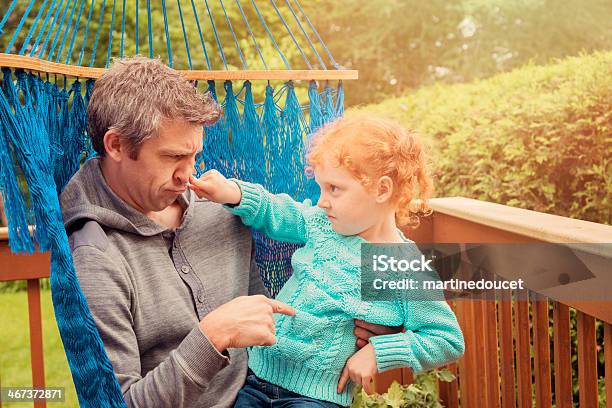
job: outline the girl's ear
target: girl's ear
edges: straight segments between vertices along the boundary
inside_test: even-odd
[[[384,176],[379,179],[377,183],[376,196],[376,202],[381,204],[391,199],[393,192],[393,182],[391,178],[387,176]]]

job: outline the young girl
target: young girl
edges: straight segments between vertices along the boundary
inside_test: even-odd
[[[361,384],[368,393],[374,373],[400,367],[409,367],[418,372],[445,364],[460,357],[464,350],[463,337],[454,314],[445,301],[410,301],[408,296],[398,296],[396,302],[364,301],[361,295],[361,243],[403,243],[412,254],[421,254],[415,244],[403,236],[398,226],[418,223],[418,213],[428,210],[426,201],[433,189],[426,171],[424,153],[417,137],[392,121],[374,118],[361,117],[336,120],[317,132],[307,158],[321,191],[317,206],[295,202],[287,194],[272,195],[261,186],[237,180],[228,180],[215,170],[205,173],[199,180],[192,177],[190,188],[199,196],[224,204],[246,224],[277,240],[304,244],[292,257],[293,274],[275,299],[295,307],[295,316],[276,315],[276,344],[268,347],[253,347],[249,351],[250,374],[236,401],[236,406],[305,405],[350,405],[353,385]],[[403,325],[405,332],[371,337],[369,344],[356,351],[353,319],[389,326]],[[417,186],[422,201],[419,209],[410,207]]]

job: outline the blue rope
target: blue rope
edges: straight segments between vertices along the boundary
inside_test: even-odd
[[[217,32],[212,13],[211,11],[207,0],[205,0],[205,2],[209,16],[213,30],[215,38],[219,48],[221,57],[224,65],[225,69],[228,69],[228,67],[224,52]]]
[[[170,43],[169,33],[168,28],[167,15],[165,3],[165,0],[162,0],[162,8],[164,19],[164,24],[166,40],[167,51],[169,60],[169,64],[168,64],[172,69],[173,65],[172,54]]]
[[[339,81],[338,86],[338,88],[336,96],[336,102],[334,110],[334,114],[335,118],[339,118],[343,116],[344,114],[344,92],[343,85],[342,81]]]
[[[244,154],[249,174],[250,181],[261,184],[265,182],[265,170],[266,166],[264,153],[265,145],[263,130],[260,116],[257,114],[250,81],[245,81],[245,93],[243,121]]]
[[[303,58],[307,65],[309,69],[312,69],[312,66],[309,61],[296,39],[293,33],[287,24],[276,5],[277,4],[273,1],[275,0],[270,0],[270,1],[274,8],[277,14],[281,20],[286,29]]]
[[[0,168],[0,190],[4,205],[4,210],[8,223],[9,244],[12,252],[24,252],[30,254],[34,252],[35,248],[28,230],[28,224],[26,220],[26,206],[17,181],[17,164],[14,163],[8,137],[2,126],[0,126],[0,162],[4,164]],[[2,119],[4,115],[0,115]]]
[[[60,0],[60,2],[58,6],[55,11],[53,19],[51,25],[48,30],[44,41],[38,56],[38,58],[42,58],[42,56],[46,50],[51,34],[54,28],[57,21],[57,18],[59,14],[63,4],[64,0]],[[64,5],[64,8],[66,8],[68,4],[68,0],[65,7]],[[56,30],[56,34],[57,32],[60,28],[58,27],[59,28]]]
[[[224,81],[224,87],[226,92],[226,96],[224,102],[224,109],[225,127],[227,130],[228,137],[227,152],[226,152],[229,164],[228,170],[232,170],[226,174],[226,176],[239,178],[244,175],[244,164],[236,153],[236,149],[235,146],[239,143],[240,129],[240,116],[236,102],[235,95],[232,88],[232,81]]]
[[[323,69],[327,69],[325,64],[321,57],[316,49],[316,48],[308,35],[304,29],[299,19],[294,10],[291,6],[288,0],[285,0],[285,2],[292,14],[293,14],[294,18],[303,34],[306,38],[310,46],[314,52],[317,58]]]
[[[318,39],[324,50],[330,59],[334,68],[339,69],[343,68],[334,60],[334,59],[332,55],[315,28],[308,17],[304,12],[300,4],[299,4],[298,0],[294,0],[294,1],[301,13],[303,17],[307,22],[309,26]]]
[[[218,97],[214,80],[209,80],[207,81],[208,85],[208,92],[212,93],[211,94],[211,95],[215,101],[218,101]]]
[[[89,27],[94,7],[95,0],[91,0],[90,7],[87,20],[85,31],[84,38],[82,42],[82,47],[80,52],[78,61],[77,65],[81,66],[84,53],[85,46],[87,41],[89,31]]]
[[[58,61],[59,57],[61,54],[67,38],[67,34],[72,24],[72,22],[76,8],[77,3],[76,0],[73,4],[70,14],[70,16],[65,27],[64,26],[64,31],[62,35],[62,38],[58,54],[58,58],[56,58],[56,62]],[[55,54],[55,48],[53,48],[53,51],[47,60],[51,60]],[[81,0],[81,5],[83,4],[83,0]]]
[[[124,52],[124,47],[125,27],[125,20],[126,2],[127,1],[123,0],[122,15],[122,21],[120,49],[120,58],[123,58]]]
[[[39,20],[46,6],[48,0],[45,0],[38,13],[27,35],[26,39],[25,39],[19,52],[19,55],[23,55],[25,52],[25,50],[29,44],[31,38],[35,30],[38,25]]]
[[[99,35],[101,30],[106,0],[103,0],[102,4],[98,23],[98,27],[93,48],[89,66],[92,67],[94,63],[95,60],[97,47],[99,39]]]
[[[56,2],[56,0],[53,0],[53,1],[52,5],[48,8],[46,16],[42,26],[41,27],[37,36],[34,44],[30,52],[29,56],[32,57],[35,52],[37,48],[43,33],[44,33],[48,23],[49,19],[55,8]]]
[[[246,61],[234,31],[230,20],[222,0],[219,0],[227,21],[228,25],[233,36],[234,41],[243,65],[243,69],[248,69],[248,65]]]
[[[194,2],[194,0],[191,0],[191,4],[197,26],[200,39],[203,50],[204,55],[207,65],[208,69],[211,70],[211,64],[208,55],[206,47],[201,28],[198,15],[197,12]]]
[[[149,58],[153,58],[153,51],[152,32],[151,11],[150,4],[150,0],[147,0],[147,4],[148,22],[148,32],[149,52]]]
[[[249,34],[252,39],[258,53],[262,61],[264,68],[264,69],[268,69],[266,62],[263,56],[260,48],[251,29],[248,19],[244,12],[242,8],[239,0],[235,0],[242,15],[244,21],[245,21]]]
[[[115,9],[116,7],[116,0],[113,0],[113,6],[112,11],[111,24],[109,32],[109,37],[108,48],[107,57],[106,61],[105,66],[107,69],[109,67],[111,54],[112,44],[112,40],[114,28]]]
[[[58,17],[63,4],[65,0],[61,0],[60,3],[53,16],[53,21],[51,21],[51,26],[49,27],[49,31],[47,31],[47,36],[45,37],[45,41],[38,55],[38,58],[42,58],[42,56],[47,49],[48,42],[51,38],[50,35],[55,27],[55,23],[57,23],[57,17]],[[62,22],[60,22],[55,31],[55,36],[54,34],[53,39],[54,43],[62,28],[63,16],[62,18]],[[62,15],[65,16],[68,9],[68,5],[70,4],[70,0],[67,0],[64,6],[63,10],[64,10]]]
[[[254,0],[251,0],[254,7],[257,13],[259,18],[263,25],[274,46],[278,52],[285,64],[287,68],[287,69],[291,70],[290,64],[289,63],[275,41],[274,37],[269,29]]]
[[[82,0],[80,6],[77,21],[73,32],[69,49],[66,57],[65,64],[68,64],[70,58],[72,54],[75,39],[79,29],[82,12],[84,4],[84,0]],[[56,61],[60,58],[60,54],[58,54]],[[61,54],[61,49],[60,52]]]
[[[50,169],[49,139],[40,113],[32,108],[32,99],[30,93],[36,93],[36,89],[29,90],[23,74],[18,74],[18,80],[21,96],[15,90],[10,69],[3,69],[4,77],[4,91],[0,96],[0,114],[5,130],[4,134],[9,136],[14,147],[17,160],[27,182],[31,203],[36,215],[36,239],[48,238],[46,242],[41,242],[41,248],[49,248],[51,252],[51,282],[53,302],[57,322],[79,399],[80,406],[88,408],[101,406],[110,407],[125,407],[122,394],[83,293],[79,285],[62,219],[58,196]],[[24,103],[19,102],[22,96]]]
[[[139,52],[139,7],[138,0],[136,0],[135,5],[135,52],[137,56]]]
[[[309,86],[308,92],[310,104],[310,129],[309,136],[315,132],[324,122],[323,119],[323,115],[321,109],[321,103],[319,95],[317,89],[317,84],[315,80],[311,80]]]
[[[3,29],[4,25],[11,14],[18,0],[13,0],[8,9],[2,20],[0,22],[0,36],[3,32],[2,27]]]
[[[7,46],[5,50],[5,53],[9,53],[23,26],[26,20],[26,19],[30,12],[34,3],[34,0],[30,0],[28,7],[25,12],[21,19],[19,24]]]
[[[181,23],[184,38],[187,56],[188,57],[189,69],[193,69],[192,63],[187,35],[185,27],[184,22],[181,5],[180,4],[180,0],[177,0],[178,7]]]

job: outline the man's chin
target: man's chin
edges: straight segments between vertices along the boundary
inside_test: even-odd
[[[176,198],[172,198],[174,199],[167,199],[156,204],[154,209],[152,210],[155,212],[159,212],[164,210],[174,203],[176,200]]]

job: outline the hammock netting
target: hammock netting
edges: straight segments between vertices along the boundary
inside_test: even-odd
[[[84,407],[125,407],[123,396],[77,278],[64,228],[58,196],[72,176],[87,159],[95,155],[87,131],[87,106],[95,81],[95,76],[78,78],[62,72],[58,65],[77,67],[108,67],[113,57],[127,56],[127,49],[134,53],[160,58],[170,66],[192,70],[273,69],[276,62],[288,70],[294,70],[297,62],[309,69],[339,68],[297,0],[280,5],[270,0],[266,9],[253,0],[243,6],[239,0],[231,4],[187,1],[153,7],[149,1],[134,2],[97,0],[52,0],[21,2],[12,0],[0,21],[2,84],[0,94],[0,190],[8,223],[9,244],[13,252],[51,251],[51,289],[56,318],[80,403]],[[193,84],[210,92],[223,106],[224,112],[220,121],[205,129],[204,147],[196,162],[197,176],[214,167],[225,175],[261,184],[271,191],[289,193],[295,200],[317,199],[318,187],[304,172],[304,155],[310,135],[323,124],[343,115],[343,92],[341,82],[335,87],[310,80],[307,89],[296,90],[296,83],[289,81],[276,86],[269,81],[256,91],[249,80],[240,83],[202,79]],[[275,295],[291,274],[290,257],[297,246],[273,241],[254,231],[256,259],[264,284]],[[2,63],[9,56],[24,57],[39,64],[46,62],[56,63],[50,71],[44,63],[37,69]],[[151,26],[155,14],[163,14],[163,27]],[[302,105],[297,98],[300,92],[308,97],[308,103]],[[273,26],[284,34],[276,37],[271,30]],[[242,40],[238,40],[237,32],[245,34]],[[199,45],[197,53],[189,43]]]

